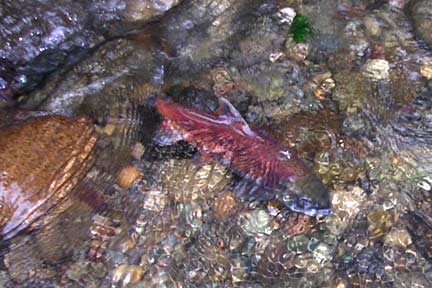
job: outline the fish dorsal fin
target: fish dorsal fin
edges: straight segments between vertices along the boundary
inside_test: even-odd
[[[219,97],[219,106],[216,112],[220,120],[226,123],[231,125],[235,128],[242,131],[242,133],[248,136],[255,137],[256,133],[252,130],[248,124],[238,111],[227,99],[223,97]]]
[[[246,126],[247,124],[246,122],[239,112],[227,99],[223,97],[219,97],[219,106],[216,111],[216,114],[220,117],[227,117],[231,118],[232,121],[244,123]]]

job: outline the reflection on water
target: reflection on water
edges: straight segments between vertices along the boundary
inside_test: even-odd
[[[0,286],[17,287],[430,287],[432,283],[432,145],[432,60],[430,35],[432,8],[429,0],[245,1],[151,1],[146,5],[134,0],[119,1],[83,1],[74,4],[52,5],[51,0],[28,3],[7,1],[0,5],[0,39],[0,226],[3,232],[0,248]],[[303,160],[323,189],[329,189],[332,214],[312,216],[291,211],[287,192],[269,200],[239,198],[236,188],[247,180],[244,175],[210,157],[199,159],[196,145],[183,141],[164,147],[155,141],[162,118],[155,109],[155,96],[167,95],[176,102],[210,113],[216,113],[218,96],[228,99],[253,129],[289,147]],[[313,36],[297,44],[290,26],[296,14],[305,15],[312,25]],[[295,195],[297,208],[303,196],[314,199],[319,196],[302,182]],[[249,164],[271,150],[263,148],[245,158]],[[257,187],[247,182],[243,195],[252,195]]]

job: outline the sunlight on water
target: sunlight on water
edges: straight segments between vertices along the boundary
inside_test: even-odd
[[[0,286],[9,287],[432,287],[432,78],[431,27],[432,7],[429,0],[368,1],[364,0],[308,1],[227,0],[169,1],[104,0],[75,2],[50,0],[27,3],[8,1],[0,4],[0,180]]]

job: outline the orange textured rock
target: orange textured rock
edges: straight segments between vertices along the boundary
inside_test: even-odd
[[[117,180],[118,185],[123,188],[127,188],[131,186],[137,179],[141,177],[141,173],[136,167],[132,166],[127,166],[123,168],[120,170]]]
[[[28,226],[63,199],[73,190],[86,174],[94,162],[94,149],[97,139],[93,126],[84,118],[68,118],[61,116],[44,116],[29,119],[14,125],[3,127],[0,132],[0,195],[1,207],[0,211],[1,235],[6,238],[11,237]]]
[[[216,217],[221,218],[222,218],[229,213],[232,208],[236,205],[238,201],[237,200],[232,193],[227,192],[217,198],[216,201]]]

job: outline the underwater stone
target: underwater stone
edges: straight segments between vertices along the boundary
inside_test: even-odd
[[[375,208],[369,212],[367,217],[368,223],[368,235],[369,239],[374,240],[378,240],[384,237],[384,236],[389,230],[396,221],[398,216],[396,211],[386,211],[380,208]]]
[[[292,251],[297,254],[301,254],[307,252],[310,240],[311,239],[304,235],[298,235],[289,239],[287,245],[287,249],[290,251]]]
[[[334,251],[333,247],[332,249],[328,244],[323,243],[319,243],[312,251],[312,255],[316,262],[317,262],[322,265],[332,260]]]
[[[332,197],[332,206],[334,207],[335,213],[342,211],[346,212],[347,219],[344,220],[353,219],[357,216],[358,212],[359,213],[362,202],[366,199],[366,193],[359,187],[356,186],[349,190],[344,190],[340,189],[336,190]]]
[[[248,268],[245,262],[245,259],[241,259],[243,258],[237,256],[231,260],[231,263],[230,270],[233,283],[240,283],[244,281],[244,280],[247,276],[248,272]]]
[[[286,246],[284,242],[280,239],[276,238],[267,245],[263,254],[261,254],[261,258],[258,264],[259,277],[262,277],[269,281],[273,282],[277,281],[286,275],[294,266],[295,253],[288,251]]]
[[[87,118],[68,118],[61,116],[46,116],[32,118],[16,125],[2,127],[0,134],[0,172],[0,190],[2,206],[0,213],[1,233],[5,238],[9,238],[32,224],[36,220],[42,216],[49,216],[47,212],[53,212],[55,206],[68,197],[80,183],[94,163],[94,149],[97,139],[93,127]]]
[[[92,54],[87,58],[76,64],[64,73],[54,73],[47,83],[40,89],[32,92],[23,106],[28,109],[41,109],[53,112],[72,114],[89,115],[93,118],[98,118],[102,123],[113,124],[116,128],[113,134],[119,134],[122,129],[128,129],[132,125],[136,125],[142,115],[138,113],[136,106],[144,103],[153,92],[148,83],[152,83],[154,88],[157,84],[152,80],[161,68],[159,61],[151,56],[151,49],[146,49],[131,40],[117,39],[103,44]],[[129,129],[127,133],[134,134]],[[122,124],[129,127],[122,128]]]
[[[10,277],[17,283],[24,285],[29,280],[36,278],[48,278],[52,279],[59,276],[64,271],[57,271],[58,263],[62,263],[64,259],[70,257],[73,252],[81,249],[88,237],[87,233],[91,223],[90,219],[93,212],[85,203],[77,202],[71,198],[70,201],[64,201],[59,203],[48,213],[41,218],[47,220],[42,227],[32,233],[22,233],[13,237],[9,243],[2,242],[9,245],[2,249],[1,254],[4,264],[7,268]]]
[[[27,62],[44,52],[50,49],[62,47],[69,48],[80,43],[84,46],[94,44],[97,39],[96,35],[85,29],[85,24],[90,14],[87,5],[82,2],[58,1],[19,2],[11,1],[2,1],[0,4],[0,9],[2,16],[0,22],[0,55],[16,64]]]
[[[212,78],[214,83],[213,88],[215,95],[219,97],[229,95],[235,88],[235,83],[230,74],[230,71],[226,68],[217,68],[210,71],[210,74]]]
[[[221,195],[218,196],[215,201],[216,201],[215,205],[216,213],[216,217],[220,219],[230,214],[231,209],[238,203],[238,199],[230,192],[226,192]]]
[[[114,237],[122,232],[122,229],[119,224],[114,221],[110,218],[97,214],[93,216],[92,221],[93,222],[89,230],[89,237],[91,240],[90,246],[87,253],[87,258],[93,261],[101,261],[105,258],[106,251],[108,244]]]
[[[177,205],[177,209],[180,214],[187,225],[188,225],[193,229],[199,229],[200,227],[203,223],[203,209],[199,202],[197,201],[192,201],[188,203],[181,203]]]
[[[106,255],[106,262],[108,265],[117,266],[128,263],[128,259],[127,255],[121,252],[112,250],[107,250]]]
[[[306,84],[307,85],[312,89],[313,93],[318,99],[322,100],[328,97],[332,92],[336,85],[331,72],[325,72],[314,76],[311,80],[311,81]]]
[[[112,281],[115,283],[121,283],[122,287],[127,286],[131,284],[135,284],[141,280],[144,274],[144,270],[139,266],[135,265],[131,265],[123,264],[115,268],[112,272],[113,276]]]
[[[432,61],[424,63],[420,66],[420,74],[428,79],[428,80],[432,79]]]
[[[290,213],[287,218],[286,217],[284,224],[283,222],[281,228],[286,234],[286,236],[293,236],[301,234],[307,234],[311,232],[314,228],[316,223],[315,218],[308,216],[304,214],[296,213]]]
[[[362,68],[363,72],[365,76],[374,80],[385,80],[389,79],[389,73],[390,67],[388,61],[383,59],[368,59]]]
[[[333,214],[326,218],[325,221],[326,225],[330,232],[336,235],[342,234],[346,229],[352,225],[354,220],[360,211],[362,205],[366,199],[366,193],[359,187],[354,187],[350,190],[340,189],[336,189],[332,196],[332,200]]]
[[[394,7],[402,10],[404,7],[409,1],[410,0],[389,0],[389,5],[392,7]]]
[[[365,19],[363,21],[366,31],[370,36],[375,37],[379,37],[381,33],[381,29],[380,24],[377,20],[377,19],[371,16],[369,17],[365,17]]]
[[[75,262],[66,270],[65,275],[70,280],[77,285],[88,287],[97,287],[101,284],[102,279],[107,273],[106,266],[102,263],[94,263],[87,261],[80,260]]]
[[[132,166],[128,166],[121,169],[118,175],[117,181],[118,185],[122,188],[129,188],[136,180],[142,176],[141,171],[136,168],[137,167]]]
[[[275,62],[282,58],[283,55],[285,55],[281,52],[277,52],[273,53],[270,53],[269,58],[270,62],[274,63]]]
[[[282,24],[291,25],[292,22],[296,15],[296,13],[294,9],[290,7],[286,7],[281,9],[276,14],[279,19],[279,22]]]
[[[384,241],[384,243],[392,247],[405,249],[412,243],[412,239],[411,236],[407,230],[403,229],[393,229],[385,236]]]
[[[416,30],[417,34],[421,37],[432,47],[432,27],[431,23],[432,9],[432,2],[428,0],[419,0],[410,2],[414,5],[411,5],[411,14],[414,20]]]
[[[311,267],[315,269],[317,264],[312,257],[311,253],[303,253],[305,254],[297,255],[294,261],[294,263],[295,267],[299,270],[308,270],[309,267]]]
[[[143,203],[143,208],[146,210],[157,212],[162,212],[166,207],[169,202],[169,198],[167,194],[162,192],[160,189],[153,189],[155,190],[150,190],[144,191],[145,195],[145,199]]]
[[[225,166],[217,162],[210,164],[199,166],[194,164],[192,159],[188,159],[176,160],[174,159],[163,163],[163,168],[164,172],[162,176],[162,181],[164,189],[178,202],[186,202],[194,200],[213,198],[216,192],[219,192],[223,190],[229,182],[231,178],[231,174]]]
[[[390,87],[391,94],[393,99],[389,100],[395,103],[391,103],[389,108],[393,110],[393,109],[410,103],[414,100],[418,93],[414,84],[410,79],[411,76],[405,71],[402,69],[390,69],[390,77],[389,81],[393,84]],[[431,64],[431,72],[430,76],[432,77],[432,61]],[[428,76],[422,75],[426,77]]]
[[[144,145],[140,142],[136,142],[132,149],[131,154],[132,157],[136,160],[141,160],[142,157],[145,151],[145,149]]]
[[[179,4],[182,0],[154,0],[146,1],[134,0],[126,1],[125,19],[132,22],[136,21],[143,22],[148,21],[156,17],[161,15],[173,7]]]
[[[296,43],[295,41],[288,39],[285,44],[286,55],[291,59],[299,63],[303,63],[309,55],[310,51],[310,45],[307,43]]]
[[[254,236],[265,234],[269,235],[272,231],[270,224],[271,219],[269,214],[265,210],[261,209],[254,209],[254,210],[241,214],[239,220],[240,224],[247,235]]]
[[[351,113],[359,112],[364,108],[365,104],[365,95],[368,95],[372,93],[372,89],[367,83],[367,78],[363,74],[358,72],[354,72],[344,71],[345,72],[335,73],[334,75],[334,79],[336,83],[338,83],[334,91],[333,96],[338,103],[339,108],[343,111]],[[338,67],[339,71],[342,67]]]

